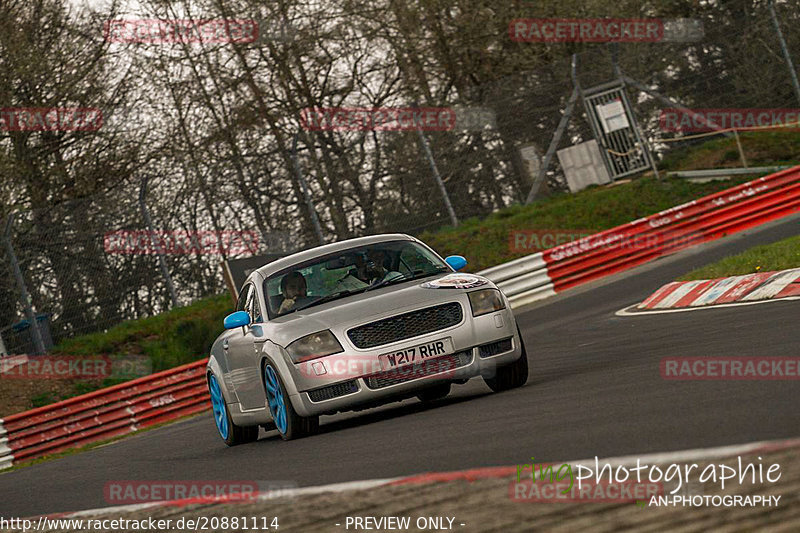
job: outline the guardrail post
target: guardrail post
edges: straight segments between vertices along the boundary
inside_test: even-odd
[[[738,132],[738,130],[734,129],[734,134],[738,149],[740,157],[742,163],[744,168],[748,168],[748,164],[745,156]]]
[[[783,35],[777,16],[774,5],[774,0],[769,0],[768,5],[772,22],[776,32],[788,70],[790,74],[795,94],[795,95],[800,104],[800,85],[794,65]]]
[[[459,222],[440,174],[428,142],[427,138],[419,126],[416,129],[417,134],[424,151],[433,175],[435,181],[442,195],[444,203],[453,227],[458,226]],[[417,109],[418,105],[415,101],[413,107]]]
[[[578,84],[576,75],[577,61],[577,54],[573,54],[571,62],[571,74],[574,87],[566,106],[565,111],[560,120],[538,172],[536,177],[526,198],[525,204],[530,204],[535,198],[549,168],[552,158],[555,153],[558,146],[573,112],[574,107],[580,93],[580,89]]]
[[[324,245],[325,241],[318,215],[312,201],[307,183],[301,170],[297,153],[297,148],[299,132],[294,135],[292,142],[292,160],[296,177],[300,185],[309,214],[311,218],[314,231],[320,245]]]
[[[46,353],[46,350],[33,307],[32,300],[26,286],[15,254],[10,235],[14,217],[14,212],[8,216],[3,236],[3,239],[10,262],[12,267],[12,271],[20,291],[21,300],[26,316],[30,323],[35,352],[38,356]]]
[[[142,184],[140,189],[139,200],[140,206],[144,220],[149,232],[149,240],[151,244],[156,250],[159,264],[169,292],[173,308],[180,307],[168,268],[167,267],[163,251],[159,243],[157,246],[154,240],[154,232],[152,223],[146,203],[146,197],[148,177],[143,177]]]
[[[534,200],[545,177],[550,165],[551,160],[562,137],[573,112],[574,107],[580,91],[575,87],[568,101],[565,111],[560,120],[550,144],[541,164],[538,173],[526,198],[525,204],[529,204]]]

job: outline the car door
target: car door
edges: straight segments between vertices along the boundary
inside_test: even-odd
[[[247,282],[243,288],[237,304],[237,311],[246,311],[250,315],[251,325],[231,330],[231,335],[223,339],[223,349],[226,353],[230,367],[230,376],[243,410],[265,408],[265,394],[263,388],[257,359],[255,342],[261,332],[260,324],[263,320],[255,286],[252,282]]]

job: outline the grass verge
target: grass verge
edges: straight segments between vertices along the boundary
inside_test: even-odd
[[[719,136],[706,141],[698,140],[698,144],[690,144],[670,151],[659,164],[659,168],[669,171],[737,167],[742,167],[739,151],[734,137],[723,137]],[[749,166],[796,165],[800,151],[800,130],[769,130],[739,133],[743,151]]]
[[[749,274],[765,271],[775,271],[800,268],[800,235],[766,245],[757,246],[738,254],[726,257],[716,262],[694,270],[679,278],[679,281],[688,281],[704,279],[710,279]]]
[[[53,352],[54,355],[146,355],[151,359],[154,373],[200,359],[206,355],[213,341],[223,330],[222,323],[224,316],[232,310],[232,302],[228,293],[199,300],[188,306],[174,309],[162,314],[137,320],[126,321],[105,331],[81,336],[66,340],[58,345]]]

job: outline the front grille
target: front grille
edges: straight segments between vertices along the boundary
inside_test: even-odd
[[[482,345],[479,348],[480,357],[482,358],[489,357],[510,351],[512,348],[512,338],[506,339]]]
[[[431,359],[424,360],[418,363],[401,367],[369,376],[365,380],[368,388],[373,389],[378,389],[424,377],[456,369],[460,367],[468,365],[472,359],[472,349],[471,349]]]
[[[307,391],[312,402],[320,402],[353,393],[358,391],[358,386],[355,380],[351,380],[349,381],[332,385],[309,391]]]
[[[362,349],[370,348],[399,341],[443,329],[458,324],[463,318],[462,306],[458,303],[455,302],[401,314],[354,328],[348,331],[348,336],[355,346]]]

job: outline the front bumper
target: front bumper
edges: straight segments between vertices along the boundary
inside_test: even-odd
[[[412,396],[436,382],[465,380],[479,375],[493,376],[496,368],[515,362],[522,354],[521,345],[512,311],[505,309],[478,317],[466,316],[461,323],[453,327],[360,353],[347,352],[314,360],[316,367],[309,363],[294,365],[290,370],[297,392],[289,395],[295,410],[302,416],[311,416],[352,410],[377,405]],[[452,340],[453,354],[424,360],[415,367],[403,366],[389,370],[378,362],[379,356],[388,352],[435,342],[444,338]],[[322,375],[317,375],[321,364],[326,368]]]

